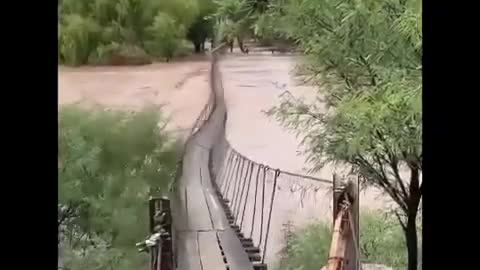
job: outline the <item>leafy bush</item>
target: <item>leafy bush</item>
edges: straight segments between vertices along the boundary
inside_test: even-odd
[[[59,242],[63,248],[65,265],[71,269],[139,269],[145,267],[143,258],[135,252],[135,243],[148,235],[148,196],[164,194],[172,183],[179,147],[158,125],[163,122],[157,110],[151,109],[132,114],[125,112],[87,111],[74,105],[60,108],[59,118],[58,220],[60,235]]]
[[[202,18],[212,12],[213,7],[210,0],[188,0],[168,1],[146,0],[61,0],[59,4],[59,62],[69,65],[80,65],[85,64],[91,60],[93,64],[100,64],[114,62],[118,64],[134,64],[147,63],[142,51],[146,51],[155,56],[162,56],[168,59],[174,56],[181,40],[185,38],[186,32],[198,18]],[[115,60],[104,60],[101,51],[114,51],[113,55],[121,55],[112,43],[125,44],[120,46],[120,50],[128,54],[132,51],[134,60],[126,59],[122,56],[112,58]],[[199,27],[195,26],[191,28],[191,32],[202,32],[197,34],[202,37],[209,33],[211,25],[207,23]],[[190,33],[196,36],[197,33]]]
[[[360,214],[360,241],[361,259],[362,263],[383,264],[400,270],[406,269],[407,264],[407,254],[403,232],[397,221],[381,212],[365,211]],[[331,227],[331,223],[319,222],[314,222],[299,230],[292,232],[286,240],[287,244],[277,269],[280,270],[316,270],[320,269],[327,264],[328,255],[332,236]]]
[[[295,270],[299,269],[308,270],[317,270],[326,264],[328,257],[331,239],[331,233],[330,226],[323,222],[316,222],[308,225],[304,228],[293,232],[286,238],[286,245],[279,264],[276,268],[278,270]]]
[[[148,29],[151,39],[147,44],[148,51],[154,55],[165,57],[167,61],[173,57],[176,51],[179,47],[182,40],[185,34],[185,27],[177,22],[172,16],[163,12],[159,12],[156,16],[152,25]]]
[[[366,263],[374,263],[387,265],[392,267],[395,269],[406,269],[407,265],[407,255],[404,235],[401,228],[396,220],[386,215],[379,212],[364,212],[361,217],[360,242],[360,249],[362,256],[362,261]]]
[[[199,0],[179,0],[175,1],[158,1],[157,6],[158,6],[158,10],[169,15],[172,18],[179,24],[183,25],[186,27],[192,24],[199,13],[199,9],[204,7],[198,6],[200,4],[206,7],[210,4],[209,1]]]
[[[118,17],[118,10],[117,5],[119,4],[119,0],[95,0],[92,6],[92,13],[95,19],[99,24],[103,25],[107,25],[111,23],[111,22],[115,22]]]
[[[80,1],[76,0],[60,0],[59,3],[59,7],[61,10],[62,14],[75,14],[86,17],[90,13],[90,9],[91,5],[97,0],[84,0]]]
[[[283,21],[278,18],[275,14],[273,10],[264,14],[259,15],[253,27],[254,35],[259,38],[261,42],[271,42],[276,39],[280,39],[282,36],[282,31],[283,27],[282,25]]]
[[[194,47],[192,43],[187,40],[182,40],[179,44],[179,46],[175,53],[174,57],[182,58],[183,57],[189,56],[194,49]]]
[[[96,22],[89,18],[85,18],[76,14],[65,16],[63,25],[60,26],[59,45],[59,52],[61,56],[60,58],[65,61],[66,64],[73,65],[77,65],[86,64],[90,54],[95,48],[99,41],[100,35],[100,28]]]
[[[103,44],[107,44],[115,42],[118,43],[122,43],[122,42],[127,34],[126,32],[129,31],[123,27],[118,23],[114,21],[113,21],[102,28],[101,36],[101,40]]]
[[[114,42],[107,45],[102,45],[98,46],[96,50],[91,54],[88,62],[92,64],[99,65],[139,65],[150,64],[151,62],[149,55],[141,48],[135,45],[121,44]]]
[[[134,44],[141,44],[146,38],[146,32],[148,27],[153,21],[153,19],[156,13],[154,8],[155,6],[152,0],[121,0],[117,3],[116,8],[117,14],[118,16],[116,21],[126,29],[128,29],[127,33],[124,37],[124,42]]]

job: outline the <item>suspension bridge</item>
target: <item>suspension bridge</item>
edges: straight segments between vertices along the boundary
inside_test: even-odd
[[[151,253],[151,270],[158,270],[225,270],[267,269],[268,263],[278,256],[283,238],[282,223],[290,213],[301,214],[303,210],[300,206],[304,198],[321,190],[327,195],[335,183],[333,193],[328,200],[334,207],[334,220],[339,220],[335,224],[329,261],[329,269],[359,269],[356,246],[358,235],[358,211],[354,211],[358,204],[353,197],[347,195],[355,194],[354,189],[349,189],[339,185],[336,180],[326,180],[288,172],[251,160],[232,148],[226,137],[225,127],[228,116],[228,109],[225,103],[221,72],[218,63],[221,56],[220,50],[213,50],[210,75],[211,91],[208,101],[191,130],[185,145],[182,158],[178,164],[175,186],[169,199],[152,199],[150,212],[152,233],[158,236]],[[345,240],[345,234],[335,234],[351,230],[350,239],[354,241]]]

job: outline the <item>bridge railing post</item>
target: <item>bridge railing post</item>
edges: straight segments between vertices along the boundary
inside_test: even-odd
[[[173,242],[172,219],[170,201],[168,198],[155,198],[151,197],[149,201],[149,217],[151,234],[159,233],[160,237],[158,245],[153,248],[151,254],[151,270],[174,270],[174,257]]]
[[[344,201],[345,194],[348,194],[349,203],[348,212],[344,218],[346,223],[345,227],[341,226],[344,231],[347,232],[345,236],[346,245],[345,250],[345,254],[341,256],[344,264],[344,270],[359,270],[360,268],[359,240],[359,178],[347,180],[341,179],[337,174],[333,174],[333,228],[335,228],[335,222],[337,221],[342,209],[342,204]],[[337,243],[332,243],[332,245],[337,245]]]

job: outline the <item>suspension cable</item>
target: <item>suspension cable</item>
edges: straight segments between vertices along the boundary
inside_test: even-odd
[[[253,167],[250,165],[254,163],[248,159],[248,164],[246,170],[245,176],[244,177],[242,189],[240,195],[240,199],[239,197],[237,208],[235,220],[237,223],[237,220],[240,214],[242,202],[242,199],[245,191],[245,187],[247,184],[247,178],[249,175],[250,174],[251,176],[251,168]],[[246,199],[245,197],[245,201],[246,203]],[[248,194],[248,191],[247,192]],[[241,229],[241,226],[240,227]]]
[[[263,169],[263,178],[262,183],[263,181],[262,196],[262,203],[261,214],[260,233],[259,247],[261,246],[263,237],[263,229],[264,217],[265,199],[266,177],[267,172],[269,171],[269,167],[267,166],[266,165]]]
[[[226,173],[230,167],[233,156],[232,152],[229,152],[229,153],[226,165],[225,162],[222,167],[221,173],[217,176],[219,177],[215,177],[215,181],[218,187],[219,185],[219,190],[221,190],[224,185]],[[220,180],[220,184],[219,182]]]
[[[237,169],[235,184],[234,190],[232,194],[232,204],[230,205],[230,209],[233,210],[234,210],[238,196],[241,183],[241,176],[242,176],[245,163],[245,159],[242,158],[241,161],[241,169],[239,170]]]
[[[234,172],[236,167],[238,167],[239,163],[239,159],[238,155],[235,155],[235,158],[234,165],[230,171],[228,178],[226,179],[227,181],[224,194],[224,198],[227,199],[229,191],[233,181],[232,179],[233,175]]]
[[[223,173],[223,169],[225,168],[225,165],[228,161],[229,153],[225,151],[224,155],[221,155],[220,150],[215,150],[217,149],[213,147],[211,148],[210,149],[210,160],[208,161],[209,169],[213,178],[211,179],[217,181],[219,176]]]
[[[262,164],[260,164],[257,169],[256,178],[256,180],[254,200],[253,215],[251,229],[250,235],[250,239],[252,239],[253,235],[255,219],[256,215],[257,194],[258,189],[259,177],[261,169],[263,169],[264,165]]]
[[[242,167],[240,171],[240,173],[237,184],[237,189],[235,193],[235,197],[234,202],[231,206],[232,214],[234,215],[235,219],[235,224],[236,222],[236,217],[238,201],[242,198],[239,198],[240,192],[242,185],[242,178],[244,174],[244,165],[250,161],[242,158],[243,164],[242,162]],[[248,164],[247,167],[248,169]]]
[[[275,196],[277,181],[279,174],[280,176],[280,171],[278,168],[275,172],[273,187],[272,193],[270,206],[269,215],[267,223],[267,227],[265,241],[263,252],[262,260],[262,264],[263,264],[265,259],[265,255],[267,251],[268,238],[269,234],[270,227],[273,207]]]
[[[250,192],[250,187],[253,173],[253,169],[255,164],[252,161],[250,168],[250,174],[247,188],[247,192],[244,203],[241,220],[240,224],[240,228],[242,228],[245,214],[246,206],[248,198],[248,196]]]

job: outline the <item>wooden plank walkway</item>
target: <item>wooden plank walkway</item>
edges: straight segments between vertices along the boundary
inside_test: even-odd
[[[177,269],[182,270],[200,270],[202,269],[200,257],[199,253],[197,232],[193,231],[182,231],[177,234],[177,239],[178,265]]]
[[[214,270],[225,270],[226,268],[220,248],[218,244],[218,239],[217,232],[198,232],[198,238],[200,255],[200,259],[202,263],[203,270],[209,269]]]
[[[186,146],[186,153],[184,157],[182,175],[179,181],[174,215],[176,231],[177,261],[179,270],[222,270],[227,269],[227,263],[230,270],[252,270],[253,266],[235,233],[230,227],[222,207],[212,185],[208,164],[211,146],[216,140],[222,129],[225,117],[225,106],[221,103],[212,113],[211,117]],[[221,246],[223,250],[224,256],[222,254]]]

